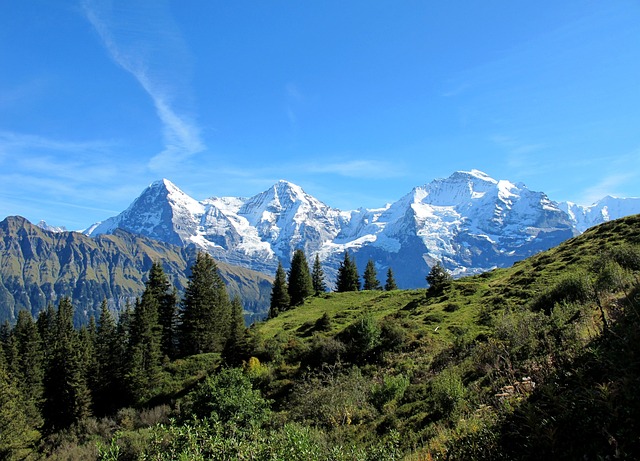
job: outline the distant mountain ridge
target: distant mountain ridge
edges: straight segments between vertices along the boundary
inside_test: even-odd
[[[173,245],[115,228],[110,233],[93,238],[77,232],[51,232],[34,225],[22,217],[8,217],[0,222],[0,323],[6,320],[14,322],[19,309],[29,310],[34,316],[48,305],[57,303],[61,297],[70,296],[77,310],[75,320],[78,324],[86,323],[91,315],[96,316],[102,299],[107,299],[111,309],[117,311],[142,294],[147,276],[153,262],[159,260],[174,286],[180,291],[186,286],[188,270],[195,259],[195,246],[187,247]],[[218,266],[231,294],[241,296],[247,316],[263,317],[268,309],[271,280],[267,275],[244,268],[234,267],[220,261]]]
[[[507,265],[554,246],[580,232],[585,226],[616,218],[620,212],[640,212],[640,205],[630,201],[628,206],[616,208],[616,199],[609,199],[606,214],[588,211],[575,205],[557,204],[541,192],[532,191],[523,184],[494,179],[479,170],[461,171],[416,188],[394,203],[378,209],[343,211],[330,207],[290,182],[280,181],[265,191],[252,197],[214,197],[199,201],[187,195],[167,179],[154,182],[122,213],[84,231],[92,236],[113,232],[119,228],[166,242],[185,246],[194,245],[205,250],[219,260],[273,274],[279,260],[287,265],[295,249],[302,248],[309,258],[319,254],[331,283],[346,249],[352,253],[361,270],[368,259],[374,259],[381,278],[388,267],[393,268],[399,286],[405,288],[424,286],[424,277],[435,262],[440,261],[456,276],[472,274]]]

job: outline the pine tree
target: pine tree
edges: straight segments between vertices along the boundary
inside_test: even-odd
[[[280,313],[290,308],[290,299],[288,291],[287,278],[286,273],[280,261],[279,262],[272,288],[270,305],[269,318],[275,318]]]
[[[290,305],[295,306],[302,305],[305,299],[313,294],[313,285],[308,265],[304,251],[300,249],[294,251],[291,263],[288,280],[288,289],[290,300]]]
[[[318,254],[316,254],[312,271],[312,282],[315,296],[318,296],[322,293],[326,292],[327,288],[324,279],[324,272],[321,264],[320,259]]]
[[[336,286],[338,292],[356,291],[360,291],[360,281],[357,267],[355,261],[350,258],[349,253],[345,251],[344,259],[339,265]]]
[[[153,394],[160,380],[161,362],[161,327],[158,321],[158,312],[159,304],[152,290],[147,287],[136,304],[130,329],[130,338],[129,361],[126,374],[126,380],[131,394],[135,402],[142,403]]]
[[[240,365],[247,348],[246,328],[244,320],[242,303],[238,297],[234,297],[231,302],[231,319],[229,333],[223,352],[223,359],[230,365]]]
[[[384,287],[386,291],[390,291],[398,289],[397,285],[394,278],[393,272],[391,268],[388,268],[387,273],[386,281],[385,283],[385,287]]]
[[[53,325],[53,331],[46,334],[52,339],[53,344],[45,371],[44,382],[44,397],[43,414],[48,431],[57,431],[68,427],[86,417],[90,414],[90,395],[86,380],[86,371],[83,367],[84,352],[78,336],[73,326],[73,307],[69,298],[64,298],[60,300]]]
[[[29,418],[23,404],[24,396],[19,390],[14,379],[8,371],[4,356],[0,349],[0,460],[15,460],[30,459],[29,456],[39,438],[39,434],[29,422]]]
[[[429,273],[426,277],[426,280],[429,285],[429,291],[437,293],[442,291],[451,283],[452,279],[451,275],[447,272],[440,262],[437,262],[431,269]]]
[[[364,283],[363,290],[381,290],[381,286],[379,281],[377,278],[377,273],[374,262],[370,259],[367,263],[364,273]]]
[[[16,377],[18,386],[24,398],[24,406],[30,425],[38,428],[42,423],[42,418],[40,413],[43,397],[44,363],[44,357],[41,338],[36,325],[30,313],[24,309],[18,312],[17,322],[12,334],[15,340],[17,356],[17,373]]]
[[[116,323],[107,305],[107,301],[103,300],[100,309],[100,315],[97,326],[94,344],[95,367],[95,374],[90,380],[94,405],[94,412],[97,416],[101,416],[113,413],[118,408],[128,403],[124,397],[126,395],[123,382],[124,372],[121,366],[122,355],[122,349],[119,343]]]
[[[175,356],[176,352],[176,331],[177,309],[177,294],[175,290],[171,285],[160,263],[154,262],[149,274],[149,279],[146,285],[146,290],[150,290],[153,297],[157,300],[158,306],[158,321],[161,327],[161,351],[163,355],[171,358]]]
[[[191,268],[191,272],[183,301],[182,321],[180,329],[181,337],[180,345],[182,353],[186,355],[208,352],[221,352],[228,336],[230,317],[230,303],[226,288],[213,258],[205,253],[198,253],[195,264]]]

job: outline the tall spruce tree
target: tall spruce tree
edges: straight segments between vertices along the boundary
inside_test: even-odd
[[[339,267],[338,272],[336,286],[336,291],[341,292],[356,291],[360,291],[360,281],[357,266],[355,262],[349,255],[348,251],[345,251],[344,258]]]
[[[379,281],[377,277],[377,273],[374,262],[370,259],[367,263],[364,273],[363,280],[364,278],[364,283],[363,290],[381,290],[381,286]]]
[[[218,352],[222,351],[229,333],[230,314],[231,308],[226,288],[213,258],[208,254],[199,252],[192,268],[182,305],[182,321],[180,329],[180,346],[182,354],[188,355],[206,352]]]
[[[321,264],[320,259],[318,254],[316,254],[312,270],[312,280],[313,288],[315,296],[318,296],[322,293],[326,292],[327,288],[324,279],[324,272]]]
[[[431,269],[428,275],[426,276],[426,280],[429,285],[428,291],[434,293],[438,293],[443,291],[453,280],[451,276],[440,262],[437,262]]]
[[[247,348],[246,328],[244,323],[243,308],[240,298],[234,297],[231,302],[231,317],[229,333],[223,352],[223,357],[226,363],[230,365],[237,365],[241,364],[244,355]]]
[[[386,291],[390,291],[398,289],[397,285],[395,281],[392,269],[389,267],[387,271],[386,281],[385,283],[385,287],[384,287]]]
[[[177,301],[177,295],[176,291],[171,285],[160,263],[153,262],[149,275],[149,279],[146,285],[146,290],[149,290],[158,303],[158,322],[161,328],[161,353],[165,356],[172,358],[176,353],[176,341]]]
[[[15,342],[17,357],[17,370],[16,381],[24,397],[24,407],[30,424],[34,427],[39,427],[42,423],[42,418],[40,413],[43,397],[44,363],[44,354],[42,348],[42,342],[36,325],[30,313],[20,309],[16,325],[12,332]]]
[[[64,298],[60,300],[52,327],[54,331],[46,333],[52,340],[52,348],[45,371],[44,382],[44,397],[43,414],[45,421],[45,426],[48,431],[57,431],[68,427],[86,417],[90,415],[90,395],[88,387],[84,360],[85,352],[82,348],[78,335],[73,326],[73,307],[69,298]]]
[[[98,417],[113,413],[120,407],[128,403],[125,397],[124,372],[122,365],[122,350],[118,336],[116,323],[108,307],[107,301],[103,300],[100,309],[100,314],[96,330],[94,345],[95,362],[96,366],[94,375],[90,380],[94,406],[94,412]]]
[[[274,318],[280,313],[290,308],[290,299],[288,291],[287,276],[281,262],[279,262],[272,288],[269,313],[269,318]]]
[[[158,321],[159,304],[152,290],[147,287],[142,296],[136,303],[132,319],[130,330],[129,360],[126,373],[126,380],[130,394],[135,402],[140,404],[153,395],[160,380],[161,364],[161,327]]]
[[[29,418],[24,407],[25,396],[21,393],[13,377],[9,372],[2,350],[0,350],[0,460],[15,460],[32,459],[29,457],[33,452],[40,433],[29,423]]]
[[[308,265],[304,251],[300,249],[294,251],[289,272],[288,283],[288,289],[290,300],[290,305],[295,306],[302,305],[305,299],[313,294],[313,285]]]

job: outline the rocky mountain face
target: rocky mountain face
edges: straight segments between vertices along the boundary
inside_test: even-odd
[[[286,267],[295,249],[302,248],[310,259],[318,254],[331,284],[345,251],[352,253],[361,271],[369,259],[374,259],[380,279],[390,266],[401,289],[425,286],[425,276],[435,261],[441,261],[449,271],[458,276],[510,265],[516,261],[553,246],[579,233],[575,218],[541,192],[530,191],[524,184],[515,184],[505,180],[496,180],[477,170],[457,173],[416,188],[396,202],[379,209],[337,210],[308,195],[297,185],[282,180],[262,193],[250,198],[216,197],[198,201],[187,195],[166,179],[153,183],[121,214],[89,228],[86,233],[92,236],[111,233],[119,229],[167,242],[185,246],[194,245],[207,251],[219,260],[273,274],[280,259]]]
[[[91,238],[81,233],[60,231],[52,232],[33,225],[22,217],[9,217],[0,222],[0,322],[14,321],[18,310],[27,308],[34,316],[49,304],[56,304],[61,297],[70,296],[76,308],[76,323],[86,323],[90,316],[96,314],[103,299],[107,299],[112,309],[116,311],[142,294],[147,276],[153,262],[160,261],[173,284],[181,291],[186,286],[188,269],[195,259],[195,246],[172,245],[114,227],[110,233]],[[267,312],[272,280],[264,274],[242,268],[234,267],[221,262],[219,268],[231,294],[241,296],[247,317],[256,314],[261,317]]]

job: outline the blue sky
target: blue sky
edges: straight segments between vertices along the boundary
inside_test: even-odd
[[[11,214],[79,230],[124,210],[153,180],[166,177],[195,198],[230,195],[248,196],[261,192],[279,179],[292,181],[329,205],[343,209],[380,206],[396,200],[416,186],[461,170],[480,169],[496,179],[507,179],[547,193],[552,199],[589,204],[605,195],[640,196],[640,3],[634,0],[592,1],[324,1],[311,2],[289,1],[33,0],[0,3],[0,218]]]

